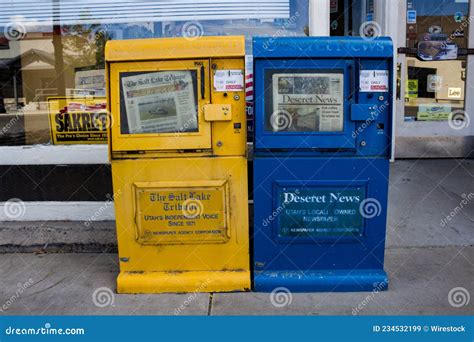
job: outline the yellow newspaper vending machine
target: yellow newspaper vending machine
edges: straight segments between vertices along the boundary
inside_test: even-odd
[[[228,37],[173,38],[109,41],[106,47],[108,109],[110,113],[109,147],[113,181],[120,266],[117,287],[119,293],[199,292],[240,291],[250,289],[246,139],[244,37]]]

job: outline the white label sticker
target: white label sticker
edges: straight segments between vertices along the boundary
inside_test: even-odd
[[[449,87],[448,90],[448,98],[461,98],[462,92],[462,88],[458,87]]]
[[[214,87],[215,91],[221,91],[219,92],[230,91],[244,91],[244,75],[243,70],[217,70],[214,75]]]
[[[360,92],[388,92],[389,86],[389,70],[361,70],[360,75]]]

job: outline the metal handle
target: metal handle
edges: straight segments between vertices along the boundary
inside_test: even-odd
[[[405,54],[409,56],[414,56],[415,58],[418,54],[418,48],[414,47],[415,48],[407,47],[399,47],[396,51],[400,54]],[[474,53],[474,49],[472,48],[458,48],[458,56],[462,56],[473,55]]]
[[[354,92],[354,72],[353,68],[354,69],[352,64],[351,63],[348,67],[349,75],[349,81],[350,85],[349,94],[348,98],[349,100],[353,98]]]
[[[201,95],[202,99],[205,99],[205,71],[204,66],[201,66]]]
[[[398,64],[397,62],[396,73],[396,100],[400,100],[401,98],[401,80],[402,64],[400,61]]]

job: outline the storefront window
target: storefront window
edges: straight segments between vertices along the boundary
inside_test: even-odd
[[[308,34],[308,0],[277,0],[262,4],[258,2],[244,3],[237,1],[215,1],[212,5],[207,1],[198,0],[193,2],[177,0],[164,2],[137,1],[132,2],[105,0],[100,3],[89,1],[40,0],[34,3],[24,0],[18,0],[6,3],[0,11],[0,79],[2,86],[0,90],[0,145],[17,145],[73,143],[106,143],[106,139],[97,139],[97,133],[103,129],[103,120],[82,121],[82,118],[100,117],[104,113],[105,93],[104,49],[106,42],[112,39],[124,39],[185,36],[193,39],[203,35],[246,35],[248,52],[251,46],[251,35],[283,36],[299,36]],[[64,122],[65,113],[75,112],[70,126],[71,132],[61,132],[61,139],[53,139],[59,128],[54,122]],[[90,105],[92,97],[94,105]]]
[[[380,36],[383,28],[380,22],[383,22],[376,17],[376,9],[384,4],[382,0],[330,0],[330,36],[361,36],[370,38]]]
[[[455,120],[463,120],[463,112],[465,100],[466,65],[469,22],[469,5],[468,1],[453,0],[436,3],[426,0],[407,0],[407,30],[406,43],[407,51],[406,66],[404,70],[406,74],[405,95],[405,121],[447,121],[456,114]]]

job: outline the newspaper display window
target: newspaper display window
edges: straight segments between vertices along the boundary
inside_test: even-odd
[[[272,70],[267,73],[266,77],[267,83],[273,86],[266,88],[266,130],[274,132],[343,132],[344,114],[343,108],[344,100],[344,86],[343,73],[317,73],[303,70],[298,72],[281,72],[277,70]]]
[[[177,133],[198,132],[197,74],[196,70],[168,70],[155,72],[126,72],[120,74],[121,99],[120,103],[121,109],[121,134]]]

